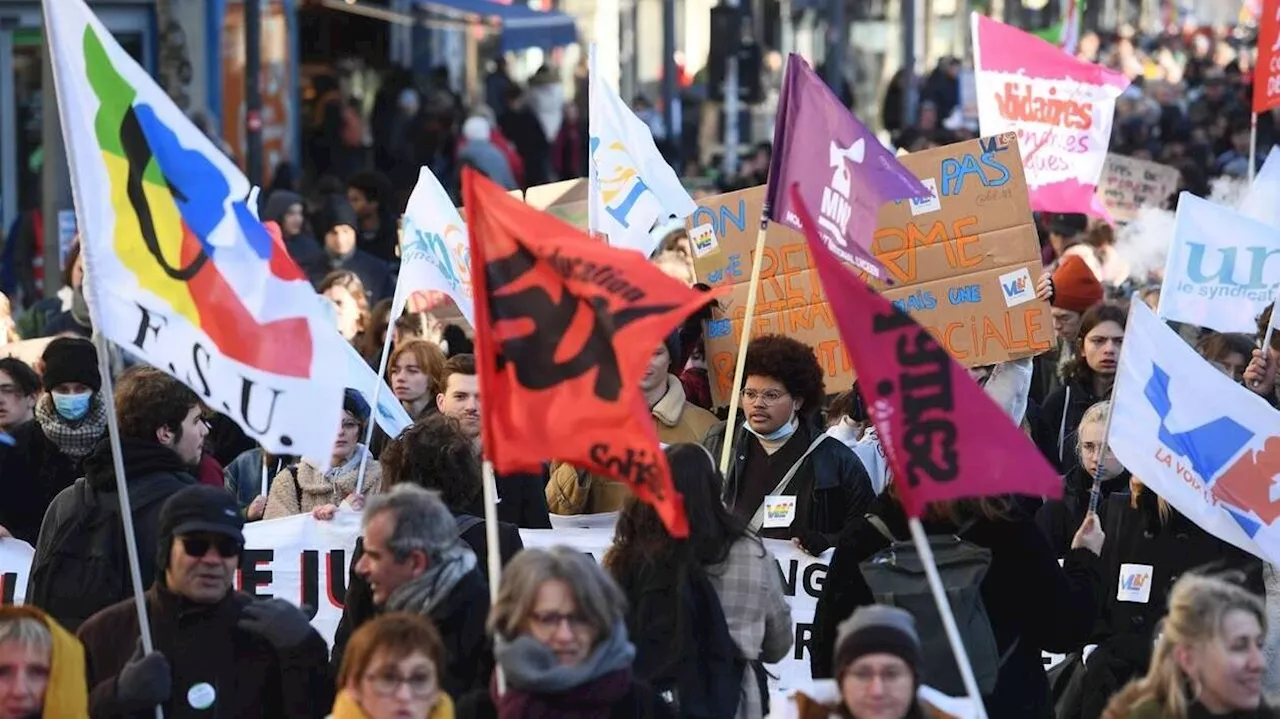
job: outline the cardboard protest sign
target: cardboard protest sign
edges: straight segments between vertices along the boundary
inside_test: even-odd
[[[588,181],[585,177],[531,187],[524,191],[523,199],[525,203],[537,209],[545,211],[581,229],[586,229],[588,225],[588,203],[587,199]],[[520,198],[519,190],[507,193]]]
[[[46,337],[26,340],[0,345],[0,357],[14,357],[34,366],[35,362],[41,358],[45,349],[54,338]]]
[[[890,272],[896,284],[875,288],[922,323],[962,365],[980,366],[1036,355],[1049,349],[1053,332],[1047,304],[1035,298],[1035,282],[1043,270],[1017,141],[1012,132],[903,156],[900,161],[935,193],[931,198],[885,204],[880,209],[872,250]],[[727,405],[744,317],[754,244],[765,190],[764,186],[707,198],[689,219],[690,236],[704,239],[691,243],[698,280],[714,287],[730,287],[706,328],[706,359],[716,406]],[[768,227],[752,335],[783,334],[812,345],[823,368],[828,392],[847,391],[856,378],[802,235],[772,222]]]
[[[1122,222],[1129,221],[1135,218],[1139,209],[1146,207],[1160,207],[1168,197],[1177,190],[1180,175],[1177,169],[1169,166],[1111,153],[1107,157],[1097,192],[1098,197],[1115,220]]]

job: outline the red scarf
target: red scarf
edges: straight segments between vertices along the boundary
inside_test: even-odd
[[[624,668],[558,694],[538,694],[508,686],[506,693],[498,697],[496,679],[491,680],[490,695],[498,711],[498,719],[606,719],[612,714],[614,704],[626,697],[631,688],[632,674],[630,668]]]

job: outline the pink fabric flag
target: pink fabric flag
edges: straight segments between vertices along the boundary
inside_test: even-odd
[[[866,284],[828,250],[826,243],[814,234],[810,215],[794,184],[790,190],[793,210],[799,215],[813,259],[840,332],[858,376],[858,386],[893,472],[896,491],[910,517],[922,517],[926,503],[968,497],[1014,494],[1059,498],[1062,494],[1063,483],[1029,439],[952,358],[930,333]]]
[[[1111,220],[1109,215],[1095,195],[1108,151],[1116,100],[1130,84],[1124,75],[1076,58],[1040,38],[974,12],[972,26],[976,87],[981,135],[986,136],[1012,131],[1017,132],[1033,209],[1044,212],[1084,213]]]

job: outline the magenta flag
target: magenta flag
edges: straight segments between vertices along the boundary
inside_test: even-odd
[[[930,333],[876,292],[838,260],[811,230],[805,229],[805,235],[839,331],[858,376],[858,387],[891,467],[896,492],[910,516],[921,517],[927,503],[970,497],[1015,494],[1059,498],[1062,494],[1062,481],[1030,440],[949,355]],[[792,184],[791,202],[804,228],[813,227],[804,200]]]
[[[788,188],[798,184],[800,195],[809,205],[820,209],[816,231],[833,253],[879,279],[891,283],[888,272],[870,251],[878,210],[884,202],[929,196],[929,190],[846,108],[801,57],[790,54],[775,123],[774,141],[765,207],[766,218],[802,230],[792,202],[788,199]]]

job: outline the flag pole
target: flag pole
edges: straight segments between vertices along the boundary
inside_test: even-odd
[[[596,163],[592,151],[590,139],[592,110],[591,105],[596,99],[595,85],[597,81],[597,44],[593,42],[588,45],[588,132],[589,138],[588,159],[588,233],[594,240],[599,230],[599,220],[598,216],[599,200],[598,175]]]
[[[487,553],[488,577],[491,603],[497,605],[501,576],[501,559],[498,529],[496,480],[492,462],[486,459],[483,462],[483,496],[485,507],[485,521]],[[499,664],[495,669],[498,695],[505,694],[505,674]]]
[[[383,378],[388,361],[395,320],[390,318],[380,357],[379,365],[370,403],[370,414],[364,440],[365,450],[361,458],[355,492],[361,494],[368,460],[371,455],[371,443],[376,421],[377,411],[381,388],[384,383]],[[389,317],[399,317],[394,311]],[[394,303],[392,309],[397,308]],[[403,304],[400,311],[403,312]]]
[[[931,547],[919,518],[910,517],[908,522],[914,543],[917,547],[928,582],[943,622],[947,637],[958,666],[967,693],[974,704],[975,715],[976,719],[987,719],[984,703],[968,656],[965,650],[952,610],[942,586]]]
[[[758,288],[767,233],[768,217],[767,200],[762,212],[754,251],[742,330],[740,337],[732,388],[729,398],[729,410],[719,464],[721,475],[727,475],[732,451],[733,440],[736,435],[737,416],[740,405],[741,388],[744,382],[745,359],[758,297]]]
[[[1096,514],[1100,499],[1101,485],[1101,471],[1106,455],[1110,450],[1110,435],[1114,413],[1114,402],[1118,394],[1118,389],[1121,379],[1121,372],[1125,365],[1124,360],[1127,341],[1121,345],[1120,355],[1117,360],[1115,377],[1111,389],[1107,417],[1104,427],[1103,444],[1101,448],[1098,463],[1093,474],[1090,493],[1089,514]],[[1126,322],[1126,334],[1128,324],[1132,321],[1133,311],[1131,304],[1129,318]]]
[[[1251,118],[1249,156],[1248,180],[1251,185],[1255,177],[1257,142],[1257,121],[1258,117],[1257,112],[1251,112]]]
[[[109,361],[109,344],[101,330],[97,328],[92,335],[97,349],[99,370],[101,377],[101,400],[105,405],[107,420],[109,446],[111,451],[121,518],[128,556],[128,562],[135,609],[138,616],[140,640],[144,654],[150,654],[154,648],[141,575],[137,543],[132,516],[131,503],[123,460],[118,419],[115,411],[114,392],[114,382]],[[163,719],[163,708],[158,704],[155,708],[155,714],[158,719]],[[90,276],[86,272],[86,281]]]

